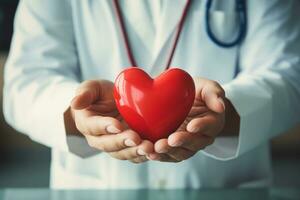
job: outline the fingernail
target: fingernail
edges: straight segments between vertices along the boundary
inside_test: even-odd
[[[169,146],[176,147],[180,146],[184,143],[182,141],[178,141],[174,143],[169,144],[171,145]]]
[[[222,104],[224,111],[225,109],[225,104],[223,99],[222,98],[218,98],[219,102]]]
[[[138,149],[137,152],[138,154],[143,156],[147,154],[141,149]]]
[[[106,131],[109,133],[116,134],[121,132],[119,129],[112,125],[108,125],[110,126],[106,127]]]
[[[125,145],[129,147],[136,146],[136,143],[130,139],[126,139],[124,143],[125,143]]]

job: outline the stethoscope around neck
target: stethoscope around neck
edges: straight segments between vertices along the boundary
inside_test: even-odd
[[[205,26],[208,37],[217,45],[223,48],[230,48],[238,45],[242,42],[245,37],[247,30],[247,21],[246,4],[246,0],[235,0],[236,11],[239,17],[239,27],[236,38],[229,42],[222,41],[216,37],[211,28],[210,15],[211,7],[214,0],[207,0],[205,14]],[[121,8],[117,0],[113,0],[114,9],[122,35],[125,46],[126,52],[131,66],[138,66],[132,51],[127,32],[123,18],[123,13],[121,12]],[[182,29],[189,9],[192,3],[192,0],[187,0],[180,19],[178,23],[174,41],[169,55],[166,64],[165,69],[169,68],[173,58],[176,48],[180,35]]]
[[[224,48],[230,48],[238,45],[242,42],[246,35],[247,29],[247,21],[246,4],[245,0],[235,0],[235,8],[239,18],[239,30],[238,30],[236,38],[235,37],[232,41],[226,42],[227,41],[222,41],[216,37],[211,28],[210,16],[210,12],[213,1],[214,0],[207,0],[205,14],[205,26],[208,37],[217,45]]]

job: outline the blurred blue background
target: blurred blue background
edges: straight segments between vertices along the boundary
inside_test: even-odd
[[[46,147],[31,141],[29,138],[17,132],[7,125],[4,120],[1,106],[0,129],[0,188],[7,187],[46,187],[49,185],[50,153],[50,149]],[[300,126],[298,126],[272,141],[272,150],[274,177],[274,182],[275,186],[300,186]],[[13,19],[18,1],[14,0],[0,0],[0,73],[1,73],[0,86],[1,96],[0,101],[2,105],[2,102],[3,70],[9,47],[13,29]]]

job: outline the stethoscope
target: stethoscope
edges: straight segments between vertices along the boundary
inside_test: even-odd
[[[238,45],[242,42],[245,37],[247,29],[247,21],[246,4],[245,0],[236,0],[236,12],[238,12],[239,18],[239,29],[236,38],[232,41],[228,42],[222,41],[216,37],[211,28],[210,21],[210,12],[213,0],[207,0],[206,6],[205,17],[205,26],[208,37],[217,45],[223,48],[230,48]],[[124,42],[127,55],[131,66],[138,66],[133,54],[129,40],[120,6],[118,0],[113,0],[114,9]],[[179,38],[189,9],[191,4],[192,0],[187,0],[182,13],[180,20],[179,20],[172,47],[167,60],[166,64],[165,69],[169,68],[173,58]]]
[[[205,17],[205,25],[207,34],[210,39],[217,45],[224,48],[230,48],[238,45],[242,42],[245,37],[247,30],[247,21],[246,4],[245,0],[235,0],[236,12],[238,13],[239,19],[239,29],[236,38],[229,42],[222,41],[216,37],[211,28],[210,21],[210,12],[213,1],[214,0],[207,0],[206,6]]]

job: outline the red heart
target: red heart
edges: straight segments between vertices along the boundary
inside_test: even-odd
[[[161,74],[157,78],[153,79],[144,71],[137,67],[131,67],[122,71],[115,80],[114,91],[114,96],[117,107],[120,113],[130,128],[140,134],[141,138],[155,142],[162,138],[166,138],[182,124],[187,116],[193,104],[195,96],[195,86],[192,77],[186,72],[178,68],[171,68]]]

